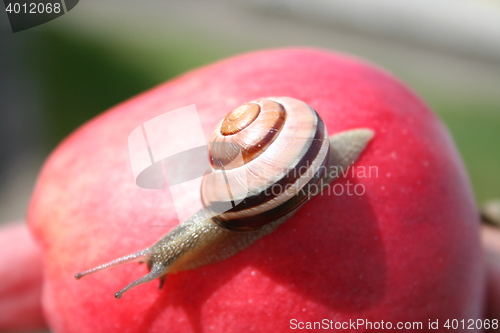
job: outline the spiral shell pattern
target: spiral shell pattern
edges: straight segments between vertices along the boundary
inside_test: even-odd
[[[212,135],[209,145],[209,153],[213,169],[203,177],[201,189],[201,196],[204,207],[214,215],[213,220],[224,228],[235,231],[254,230],[293,211],[306,201],[310,191],[324,176],[329,157],[329,142],[326,127],[316,112],[304,102],[288,97],[272,97],[257,100],[244,104],[231,112],[221,122]]]

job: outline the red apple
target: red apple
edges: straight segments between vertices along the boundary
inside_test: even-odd
[[[84,125],[69,137],[52,153],[41,172],[29,209],[29,224],[43,247],[45,278],[43,303],[51,328],[57,332],[280,332],[325,319],[340,323],[359,319],[374,323],[421,322],[425,330],[430,320],[444,326],[447,319],[479,318],[482,314],[484,273],[479,238],[479,219],[465,170],[447,129],[418,97],[392,76],[360,60],[327,51],[308,49],[279,49],[253,53],[226,60],[191,72],[120,104]],[[168,276],[164,288],[158,291],[158,283],[148,283],[132,290],[118,301],[113,294],[148,271],[144,265],[131,264],[103,271],[78,281],[73,278],[75,273],[150,246],[178,223],[169,190],[145,190],[135,184],[130,164],[127,143],[128,135],[140,124],[165,112],[192,104],[196,104],[206,136],[227,113],[244,102],[266,96],[288,96],[305,101],[321,115],[331,133],[361,127],[373,128],[376,135],[356,164],[355,174],[350,173],[336,183],[346,189],[342,195],[322,195],[311,200],[294,216],[275,231],[228,260]],[[348,185],[360,184],[364,195],[347,195]],[[200,202],[185,201],[185,210],[202,207]],[[371,328],[361,324],[358,331]]]

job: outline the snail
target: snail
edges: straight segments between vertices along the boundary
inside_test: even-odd
[[[302,101],[287,97],[272,97],[258,99],[244,104],[231,111],[218,125],[209,142],[209,156],[212,170],[203,177],[200,193],[203,208],[160,239],[157,243],[148,248],[74,275],[77,279],[94,272],[132,261],[146,262],[149,269],[148,274],[131,283],[115,294],[118,299],[127,291],[141,284],[158,279],[162,288],[167,274],[192,269],[224,260],[247,248],[259,239],[272,232],[295,213],[317,190],[328,184],[338,176],[339,172],[328,172],[334,168],[345,169],[355,162],[373,136],[373,130],[364,128],[345,131],[329,137],[325,125],[314,109]]]

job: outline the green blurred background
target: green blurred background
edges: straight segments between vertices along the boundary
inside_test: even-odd
[[[38,171],[44,159],[58,142],[87,120],[118,103],[190,69],[239,53],[263,48],[296,45],[329,48],[359,56],[386,68],[417,91],[448,126],[463,157],[473,185],[478,203],[500,195],[500,5],[493,1],[444,1],[438,5],[430,1],[407,1],[402,5],[390,0],[378,0],[369,3],[356,1],[310,1],[306,7],[303,1],[194,1],[135,1],[131,0],[99,1],[81,1],[71,12],[47,24],[14,34],[10,31],[6,17],[2,18],[0,48],[0,107],[0,222],[22,218]]]

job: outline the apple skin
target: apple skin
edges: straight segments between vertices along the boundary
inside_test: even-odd
[[[51,328],[56,332],[273,332],[289,331],[298,322],[330,320],[339,321],[363,319],[375,322],[421,321],[426,329],[428,320],[465,319],[482,317],[484,292],[484,270],[479,238],[479,217],[465,170],[450,136],[441,122],[417,96],[392,76],[364,62],[344,55],[316,49],[277,49],[246,54],[195,70],[120,104],[87,123],[62,142],[46,162],[40,175],[30,204],[28,216],[30,227],[42,245],[45,274],[43,305]],[[304,101],[317,110],[326,124],[330,134],[358,127],[367,127],[375,130],[375,137],[357,162],[354,171],[371,170],[371,176],[350,173],[335,183],[344,186],[362,184],[364,195],[321,195],[314,198],[278,229],[228,260],[168,276],[164,288],[160,291],[156,282],[136,287],[117,301],[113,294],[148,271],[144,265],[130,264],[97,273],[76,281],[73,274],[150,246],[178,223],[169,190],[145,190],[135,185],[128,155],[127,139],[132,130],[144,122],[165,112],[192,104],[196,105],[206,138],[228,111],[250,100],[269,96],[290,96]],[[186,211],[201,207],[199,200],[184,201]],[[193,188],[191,192],[196,197],[199,189]]]

